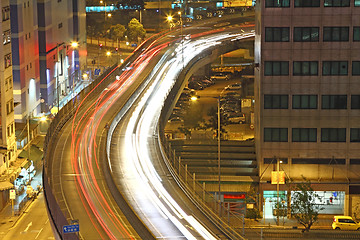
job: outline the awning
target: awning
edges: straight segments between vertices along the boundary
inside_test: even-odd
[[[0,182],[0,191],[2,191],[13,188],[14,186],[13,184],[7,181],[2,181],[4,182]]]

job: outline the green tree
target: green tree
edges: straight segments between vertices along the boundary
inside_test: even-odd
[[[246,193],[245,204],[253,204],[253,208],[249,209],[246,209],[246,217],[255,220],[256,222],[258,218],[261,218],[260,211],[257,203],[258,201],[258,195],[259,191],[258,190],[258,186],[252,185],[251,184],[249,191]]]
[[[134,18],[128,23],[127,36],[128,36],[130,40],[138,42],[139,39],[144,39],[145,37],[146,31],[141,23],[135,18]]]
[[[291,197],[291,213],[299,223],[305,227],[304,231],[308,232],[313,224],[318,220],[318,215],[319,211],[323,209],[315,202],[320,199],[319,195],[314,191],[311,186],[311,182],[304,177],[303,178],[304,182],[297,183]]]
[[[211,118],[204,124],[207,129],[212,129],[210,130],[216,131],[216,136],[217,138],[218,122],[218,112],[217,108],[212,108],[214,107],[210,108],[207,115]],[[226,131],[223,127],[223,126],[225,122],[225,116],[220,113],[220,132],[222,135],[227,132]]]
[[[115,41],[118,40],[123,39],[124,35],[124,34],[126,31],[126,30],[125,26],[124,26],[120,24],[116,24],[116,25],[110,27],[110,29],[109,34],[111,39]]]

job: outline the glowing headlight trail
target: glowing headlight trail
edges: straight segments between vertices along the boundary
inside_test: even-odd
[[[110,85],[107,91],[100,96],[94,109],[91,107],[82,115],[77,123],[73,122],[72,133],[72,166],[76,174],[77,188],[80,196],[86,209],[88,215],[102,238],[119,239],[119,238],[133,239],[122,219],[118,215],[109,204],[102,192],[95,175],[93,167],[94,160],[97,168],[99,168],[96,157],[96,146],[95,139],[97,130],[102,118],[111,105],[116,101],[141,72],[141,71],[148,63],[166,44],[162,46],[155,47],[148,51],[148,54],[135,62],[132,66],[130,71],[125,72],[121,75],[119,80]],[[92,214],[95,215],[97,221],[101,226],[107,236],[105,237],[97,226],[92,218]],[[85,122],[85,126],[81,125],[83,121],[90,112],[92,116]],[[83,129],[80,134],[79,129]],[[74,122],[77,117],[75,115]]]
[[[185,61],[185,65],[194,57],[206,49],[217,44],[220,44],[222,39],[231,39],[241,37],[242,34],[222,34],[199,40],[184,41],[176,51],[178,53],[176,57],[163,66],[163,69],[144,95],[134,111],[129,121],[126,129],[124,150],[123,154],[126,161],[123,161],[121,167],[125,175],[124,179],[128,188],[132,195],[131,199],[142,203],[137,203],[139,211],[146,217],[150,219],[151,225],[155,226],[161,237],[167,237],[162,233],[163,221],[159,224],[151,220],[151,211],[148,209],[157,209],[161,211],[157,215],[166,216],[164,219],[168,219],[189,239],[196,239],[192,232],[184,226],[189,225],[194,229],[205,239],[216,239],[195,219],[191,216],[187,215],[170,195],[163,186],[150,158],[151,150],[149,147],[149,143],[156,133],[156,128],[162,107],[166,97],[174,84],[183,64],[182,59]],[[134,199],[134,196],[140,196],[147,199]],[[151,202],[152,206],[148,204],[143,206],[144,202]]]

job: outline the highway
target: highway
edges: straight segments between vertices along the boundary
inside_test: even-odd
[[[154,41],[145,43],[139,47],[133,60],[120,68],[116,68],[108,75],[112,82],[95,98],[86,97],[82,99],[71,119],[62,128],[55,141],[54,151],[46,161],[51,161],[51,175],[49,175],[49,184],[57,202],[68,222],[78,219],[80,226],[80,239],[153,239],[157,238],[172,239],[226,239],[224,235],[193,207],[171,178],[162,160],[163,154],[159,148],[157,123],[164,102],[182,69],[195,57],[208,49],[215,48],[224,42],[254,36],[253,26],[244,26],[242,31],[237,27],[224,28],[239,22],[240,18],[220,19],[215,23],[211,22],[199,27],[177,29],[171,34],[164,34]],[[115,131],[111,143],[107,141],[107,133]],[[104,150],[107,143],[107,153],[111,156],[108,160]],[[109,186],[109,182],[114,181],[115,186]],[[60,235],[62,226],[57,226]],[[182,31],[183,36],[179,36]]]

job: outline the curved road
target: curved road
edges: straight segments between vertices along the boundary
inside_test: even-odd
[[[194,27],[182,30],[184,35],[191,34],[191,38],[180,42],[178,37],[180,30],[176,30],[173,35],[164,35],[156,41],[140,47],[141,54],[134,62],[121,70],[113,83],[106,88],[96,100],[85,99],[77,110],[73,120],[64,126],[58,138],[52,161],[56,161],[52,170],[52,189],[60,206],[67,209],[65,213],[69,222],[72,218],[80,221],[80,237],[84,239],[145,239],[160,238],[217,239],[216,235],[222,235],[213,227],[199,222],[206,222],[206,219],[197,220],[198,213],[194,214],[185,211],[175,200],[183,199],[179,202],[187,202],[186,197],[175,187],[165,168],[161,162],[161,152],[157,147],[156,128],[160,110],[165,99],[182,67],[203,50],[221,43],[222,39],[235,39],[241,36],[238,28],[232,27],[224,28],[240,21],[238,17],[230,19],[219,19],[223,23],[210,23],[201,27]],[[111,162],[112,176],[127,201],[136,214],[147,227],[141,224],[135,224],[127,212],[126,208],[118,205],[112,194],[113,190],[107,186],[102,166],[105,160],[103,151],[106,139],[107,126],[121,109],[124,117],[116,129],[118,138],[112,141],[111,146],[118,145],[115,156],[111,151]],[[152,159],[160,171],[156,170],[152,164]],[[178,191],[176,199],[171,196]],[[192,207],[186,210],[195,211]],[[172,190],[166,190],[165,185]]]

